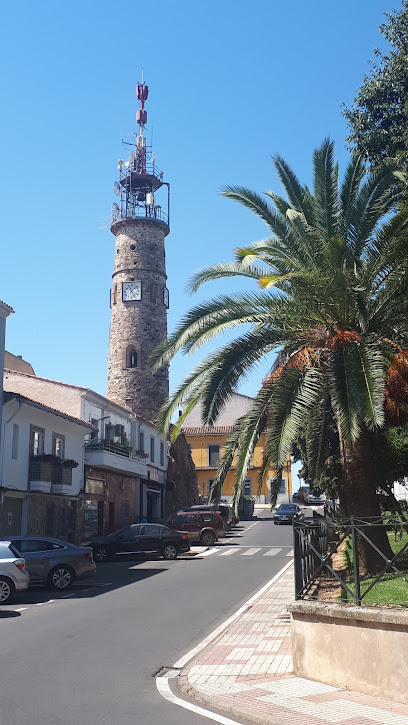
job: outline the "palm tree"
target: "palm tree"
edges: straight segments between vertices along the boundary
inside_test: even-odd
[[[213,424],[238,383],[264,358],[279,353],[250,410],[238,423],[227,445],[215,483],[218,489],[236,453],[236,505],[254,446],[263,430],[266,436],[261,481],[271,464],[280,472],[307,414],[310,443],[318,458],[328,409],[332,409],[339,434],[345,496],[350,515],[377,517],[380,513],[372,464],[369,431],[384,426],[386,381],[391,369],[394,377],[406,366],[408,297],[407,293],[408,267],[407,252],[408,212],[396,210],[404,188],[404,178],[392,161],[368,175],[362,157],[354,153],[340,186],[333,143],[326,139],[313,155],[314,189],[301,184],[288,164],[279,155],[273,162],[286,193],[286,199],[269,190],[265,198],[243,187],[224,187],[223,195],[244,205],[267,224],[269,238],[235,250],[234,262],[214,265],[196,273],[189,287],[193,293],[206,281],[219,278],[241,276],[256,280],[259,290],[222,296],[191,308],[174,332],[155,352],[151,360],[154,370],[168,363],[178,351],[193,352],[226,330],[242,328],[235,340],[208,354],[174,392],[160,413],[159,426],[166,432],[173,414],[184,399],[189,401],[175,429],[176,434],[188,412],[200,401],[204,424]],[[359,546],[363,569],[377,571],[383,561],[363,539]],[[372,532],[375,545],[386,554],[391,553],[385,533],[378,529]]]

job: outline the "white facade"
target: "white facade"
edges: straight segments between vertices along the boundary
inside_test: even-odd
[[[138,418],[129,410],[120,406],[90,389],[63,383],[9,370],[4,370],[4,391],[17,391],[31,399],[92,424],[98,429],[98,433],[89,435],[88,442],[95,447],[94,451],[87,449],[86,459],[89,465],[96,465],[92,457],[96,453],[96,445],[108,440],[119,443],[119,427],[123,426],[123,432],[132,449],[130,456],[133,468],[129,469],[129,462],[126,471],[157,481],[164,482],[167,465],[166,440],[155,428],[152,423]],[[146,457],[139,455],[141,434]]]
[[[0,514],[1,536],[27,534],[29,502],[31,495],[46,494],[79,501],[84,482],[84,438],[91,426],[29,400],[19,394],[5,393],[3,412],[3,442],[0,458]],[[79,465],[66,469],[64,479],[52,481],[52,475],[34,476],[32,467],[33,457],[33,438],[35,432],[38,436],[39,447],[38,454],[54,454],[57,439],[62,445],[60,459],[72,459]],[[42,470],[39,463],[37,472]]]
[[[1,454],[1,447],[2,443],[1,439],[2,425],[3,391],[3,377],[5,350],[6,318],[15,311],[9,306],[0,300],[0,456]]]
[[[397,500],[402,501],[408,501],[408,478],[406,478],[401,481],[394,482],[393,487],[394,494]]]

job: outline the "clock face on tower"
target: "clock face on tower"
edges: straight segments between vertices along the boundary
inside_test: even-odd
[[[132,282],[122,282],[122,301],[136,301],[141,300],[142,286],[141,281],[136,281]]]

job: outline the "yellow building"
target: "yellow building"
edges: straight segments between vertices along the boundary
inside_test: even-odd
[[[183,425],[183,431],[190,446],[192,457],[197,473],[198,490],[200,495],[207,496],[216,474],[218,464],[223,452],[224,445],[233,429],[236,420],[241,416],[246,413],[253,399],[235,392],[213,426],[202,426],[201,421],[201,411],[198,405],[186,418]],[[256,446],[248,472],[243,491],[246,495],[256,495],[263,456],[264,439],[262,435]],[[287,502],[292,491],[291,468],[289,457],[283,472],[281,485],[278,497],[278,502]],[[222,497],[230,502],[232,499],[235,480],[235,458],[233,464],[223,484]],[[270,503],[270,483],[274,477],[274,471],[271,467],[268,473],[258,499],[260,503]]]

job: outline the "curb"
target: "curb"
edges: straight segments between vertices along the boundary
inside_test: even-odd
[[[189,668],[184,668],[180,675],[176,679],[178,689],[187,697],[193,700],[209,707],[217,710],[227,715],[245,719],[258,725],[288,725],[287,719],[282,720],[271,719],[271,715],[259,715],[251,710],[230,705],[225,705],[221,698],[217,699],[207,695],[200,693],[189,683],[188,678]]]

